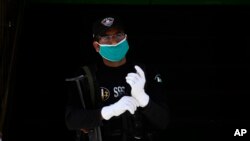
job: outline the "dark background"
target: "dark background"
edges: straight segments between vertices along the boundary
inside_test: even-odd
[[[168,104],[170,108],[171,121],[167,129],[161,133],[163,140],[190,140],[194,141],[236,139],[247,139],[249,133],[244,137],[233,137],[235,130],[243,128],[249,130],[249,120],[248,111],[249,101],[246,97],[249,92],[249,47],[250,43],[249,22],[250,13],[249,6],[215,5],[153,5],[149,6],[131,5],[113,5],[35,4],[27,4],[23,16],[21,37],[17,54],[17,65],[14,95],[10,103],[6,129],[4,133],[6,140],[63,140],[67,141],[72,140],[72,133],[66,129],[64,118],[64,109],[66,98],[64,80],[70,72],[80,66],[93,61],[98,56],[92,47],[92,40],[91,25],[94,20],[102,15],[115,13],[123,18],[126,26],[130,47],[129,57],[159,67],[165,81],[167,90]]]

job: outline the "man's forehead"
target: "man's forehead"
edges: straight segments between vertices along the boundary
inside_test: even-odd
[[[111,35],[116,34],[122,32],[123,32],[123,30],[119,28],[113,27],[115,28],[111,28],[107,30],[104,34],[107,35]]]

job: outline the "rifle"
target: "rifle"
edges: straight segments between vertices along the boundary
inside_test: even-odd
[[[87,108],[83,97],[83,92],[82,90],[89,93],[90,95],[91,100],[93,105],[95,105],[96,86],[95,82],[95,78],[94,78],[92,73],[90,69],[92,69],[91,67],[85,66],[83,68],[84,72],[85,70],[85,75],[82,75],[72,78],[65,79],[65,81],[70,82],[75,82],[76,85],[78,90],[79,95],[83,109],[85,109]],[[93,129],[89,130],[87,134],[88,134],[88,140],[91,141],[102,141],[101,130],[99,126]],[[80,141],[81,139],[82,131],[78,130],[76,133],[76,141]],[[81,81],[84,82],[86,83],[81,83]],[[86,84],[87,81],[87,86]],[[86,88],[89,87],[88,89]]]

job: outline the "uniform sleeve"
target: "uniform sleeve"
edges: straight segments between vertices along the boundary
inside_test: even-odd
[[[91,108],[84,109],[82,105],[76,82],[72,81],[70,82],[65,82],[66,88],[67,86],[67,91],[68,97],[65,109],[65,119],[66,125],[68,129],[73,130],[84,128],[90,129],[101,125],[101,109],[97,109]],[[87,103],[84,104],[88,105],[88,100],[83,101]]]
[[[142,109],[142,113],[145,115],[146,119],[152,123],[153,127],[160,129],[165,129],[167,126],[169,122],[169,111],[167,103],[166,94],[167,96],[166,89],[165,80],[162,78],[160,73],[156,70],[151,70],[146,68],[147,73],[145,71],[146,79],[145,92],[149,95],[150,99],[148,105]]]

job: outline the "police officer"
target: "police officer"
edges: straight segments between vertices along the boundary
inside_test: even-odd
[[[93,73],[95,73],[96,82],[98,82],[98,89],[95,95],[98,103],[95,107],[83,109],[80,103],[81,103],[79,96],[74,90],[70,91],[65,115],[67,128],[74,130],[80,130],[87,134],[92,129],[96,127],[101,127],[102,139],[104,141],[121,140],[125,141],[140,140],[144,141],[153,139],[151,134],[155,131],[165,129],[168,123],[169,117],[168,111],[165,99],[166,95],[160,74],[159,74],[152,68],[146,67],[127,60],[126,55],[129,50],[128,36],[124,30],[124,28],[119,18],[112,16],[107,16],[96,21],[93,25],[93,46],[96,52],[99,53],[102,59],[97,65],[97,70]],[[81,75],[81,69],[77,75]],[[85,98],[85,102],[91,101]]]

